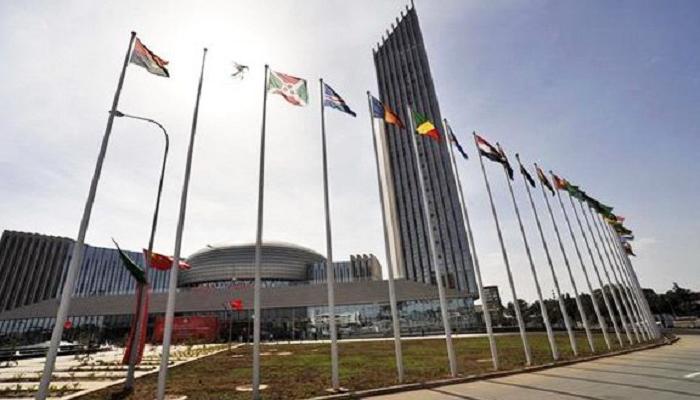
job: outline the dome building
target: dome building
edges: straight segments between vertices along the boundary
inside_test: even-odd
[[[179,287],[226,287],[235,284],[254,281],[255,253],[255,243],[237,245],[209,245],[189,256],[187,260],[191,267],[189,271],[182,271],[179,275]],[[262,248],[261,277],[265,287],[287,286],[308,281],[308,268],[315,264],[323,264],[326,259],[322,255],[310,249],[295,244],[280,242],[265,242]]]

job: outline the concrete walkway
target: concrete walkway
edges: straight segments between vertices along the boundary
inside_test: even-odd
[[[536,372],[513,375],[507,377],[382,396],[371,398],[385,400],[460,400],[539,400],[562,399],[611,400],[677,400],[700,399],[700,335],[685,335],[676,344],[638,352]]]

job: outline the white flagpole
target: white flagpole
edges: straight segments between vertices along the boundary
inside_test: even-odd
[[[579,249],[578,244],[575,238],[574,233],[567,215],[565,212],[566,221],[568,225],[573,243],[582,268],[583,273],[590,293],[591,299],[594,309],[596,315],[607,346],[608,350],[612,348],[607,329],[606,321],[603,316],[598,303],[584,263],[583,258]],[[569,198],[571,205],[584,237],[585,239],[585,232],[584,232],[570,194],[569,193]],[[556,192],[563,210],[564,208],[559,191]]]
[[[412,142],[415,158],[415,166],[417,171],[424,214],[427,220],[427,226],[429,246],[436,277],[441,311],[441,315],[444,328],[446,344],[451,375],[452,377],[456,377],[458,372],[457,367],[456,356],[453,347],[448,309],[443,279],[442,265],[438,259],[433,230],[431,214],[426,192],[425,185],[421,163],[421,159],[419,155],[416,137],[417,133],[414,124],[412,111],[410,106],[407,106],[407,116],[409,120],[410,129],[409,133]]]
[[[266,120],[266,110],[268,87],[268,81],[269,67],[266,63],[264,71],[264,80],[263,103],[260,150],[259,175],[258,201],[256,237],[254,282],[253,327],[253,360],[252,383],[252,399],[257,400],[260,398],[260,332],[261,306],[260,302],[261,280],[262,246],[264,197],[264,178],[265,156]]]
[[[387,263],[389,295],[393,331],[398,384],[404,382],[404,369],[403,364],[400,325],[396,296],[394,278],[394,268],[398,266],[398,261],[392,255],[392,245],[395,243],[390,243],[389,226],[391,216],[386,214],[385,203],[392,200],[389,198],[385,199],[384,192],[384,187],[388,188],[389,183],[382,179],[378,149],[377,133],[375,130],[375,123],[372,111],[371,92],[367,91],[369,111],[376,165],[378,188],[381,208]]]
[[[61,295],[60,301],[42,376],[35,399],[43,400],[49,395],[49,388],[64,327],[64,323],[67,319],[76,279],[81,265],[84,252],[84,243],[99,180],[108,145],[113,123],[125,77],[133,44],[137,33],[132,31],[112,104],[97,160],[88,195],[80,224],[78,235],[72,249],[72,253]]]
[[[491,316],[490,311],[486,303],[485,295],[483,289],[482,279],[478,257],[476,250],[465,198],[456,162],[456,158],[454,154],[454,144],[448,146],[450,151],[449,151],[451,163],[458,189],[459,198],[463,211],[463,219],[468,237],[468,243],[474,262],[474,267],[477,286],[479,296],[482,300],[482,308],[492,359],[493,366],[494,370],[498,370],[499,366],[498,353],[495,338],[493,333]],[[445,118],[443,124],[445,135],[453,133]],[[451,142],[451,137],[445,139]]]
[[[535,222],[537,222],[537,229],[540,233],[540,239],[542,239],[542,246],[547,257],[547,262],[549,265],[549,270],[552,274],[552,278],[559,303],[559,309],[564,320],[564,326],[566,326],[566,331],[569,336],[569,343],[574,356],[578,356],[578,347],[576,344],[576,337],[572,328],[571,327],[571,320],[569,317],[569,313],[566,309],[566,304],[564,304],[564,296],[562,296],[559,286],[559,281],[557,278],[557,274],[554,270],[554,265],[552,262],[552,257],[549,251],[549,246],[547,246],[547,241],[542,230],[542,226],[535,202],[532,198],[532,194],[529,187],[525,181],[525,189],[527,189],[527,196],[530,200],[530,205],[532,208],[532,212],[535,217]],[[547,202],[547,208],[549,208],[549,201],[544,191],[544,186],[540,182],[540,186],[542,189],[542,194]],[[556,228],[556,223],[555,225],[555,230],[558,236],[559,232]],[[552,222],[554,222],[554,218],[552,215]],[[538,168],[536,163],[534,168]],[[576,296],[578,300],[578,290]],[[518,163],[520,162],[520,158],[518,158]],[[551,207],[549,210],[551,215]]]
[[[651,338],[655,338],[657,339],[661,337],[661,333],[656,324],[640,285],[635,272],[631,264],[631,261],[628,256],[622,245],[622,240],[620,236],[617,232],[613,231],[613,233],[616,239],[621,258],[623,261],[623,268],[628,275],[630,283],[636,294],[638,301],[638,305],[644,321],[648,328]],[[614,228],[610,227],[611,231]]]
[[[513,204],[521,235],[530,267],[532,276],[535,284],[539,303],[549,342],[553,360],[556,361],[559,359],[559,351],[554,336],[550,322],[547,309],[543,299],[542,293],[533,259],[522,221],[518,205],[514,195],[511,180],[506,170],[504,169],[506,179]],[[505,154],[499,144],[497,143],[498,148],[505,156]],[[523,175],[523,180],[527,188],[528,183]],[[520,159],[518,154],[515,155],[520,166]]]
[[[650,337],[646,326],[643,320],[634,295],[626,275],[623,272],[621,264],[622,260],[616,246],[607,222],[603,219],[602,221],[603,231],[606,236],[610,250],[613,255],[613,259],[617,268],[616,275],[619,274],[619,279],[622,284],[622,287],[627,297],[630,308],[635,321],[635,327],[638,329],[643,341],[647,341]]]
[[[609,289],[612,295],[614,304],[627,337],[630,343],[632,343],[631,335],[629,329],[625,320],[624,315],[615,291],[606,268],[605,263],[586,212],[586,207],[584,207],[583,201],[579,200],[582,214],[590,235],[602,268],[607,278],[609,285]],[[606,306],[610,314],[609,314],[614,326],[618,341],[621,347],[624,347],[624,342],[622,338],[621,333],[617,326],[613,312],[608,299]],[[607,298],[605,295],[605,286],[598,269],[594,268],[605,300]]]
[[[586,311],[583,307],[583,303],[577,287],[573,272],[571,272],[571,264],[564,248],[564,243],[561,238],[561,233],[559,233],[559,228],[552,212],[552,207],[546,194],[543,186],[542,191],[542,195],[547,206],[554,230],[557,236],[557,240],[559,243],[559,248],[564,259],[564,264],[569,275],[569,279],[576,298],[576,303],[583,327],[586,332],[586,337],[588,340],[588,346],[591,350],[591,352],[595,353],[595,345],[593,341],[593,335],[591,332],[591,328],[588,322],[588,316],[586,315]],[[560,197],[559,202],[560,205],[570,231],[571,233],[571,226],[570,224]],[[558,189],[556,189],[557,195],[558,197]],[[536,163],[534,167],[538,167]]]
[[[329,327],[331,343],[331,365],[332,389],[337,392],[340,388],[339,382],[337,336],[335,308],[334,286],[335,284],[333,259],[332,254],[332,240],[330,216],[328,181],[326,141],[325,124],[325,114],[323,86],[323,78],[319,79],[320,85],[321,128],[324,195],[325,225],[327,250],[326,269],[328,298],[329,318]]]
[[[613,260],[610,256],[605,238],[600,228],[596,210],[590,207],[588,211],[589,211],[598,236],[598,239],[605,254],[610,271],[612,271],[615,284],[613,284],[607,269],[603,263],[603,268],[613,294],[617,291],[619,299],[619,303],[616,299],[616,304],[622,303],[626,316],[623,314],[621,309],[618,304],[619,312],[630,344],[634,344],[635,342],[639,342],[638,330],[632,321],[632,314],[617,277],[614,270]],[[630,325],[634,334],[634,339],[630,332]]]
[[[196,100],[192,123],[190,140],[188,149],[185,173],[180,205],[180,210],[177,227],[175,246],[172,265],[170,270],[169,285],[166,308],[161,361],[158,378],[157,395],[158,400],[164,400],[170,347],[171,343],[175,306],[179,265],[181,254],[181,245],[184,228],[187,200],[194,146],[197,124],[199,107],[203,81],[204,68],[207,51],[204,47]]]
[[[531,349],[528,341],[524,322],[515,288],[509,261],[498,219],[498,216],[495,207],[489,181],[486,173],[481,154],[479,150],[475,132],[473,132],[474,140],[477,151],[479,155],[479,160],[491,206],[492,214],[494,218],[501,250],[508,277],[509,285],[513,299],[514,308],[518,324],[524,352],[526,360],[526,365],[532,365]]]
[[[571,239],[574,245],[575,250],[588,287],[591,294],[591,299],[594,306],[594,310],[599,322],[608,349],[611,348],[605,323],[600,314],[597,301],[593,295],[593,291],[582,256],[580,251],[567,213],[560,195],[560,190],[556,189],[556,194],[569,231]],[[592,337],[589,336],[589,342],[593,351]],[[555,175],[550,171],[551,176]]]

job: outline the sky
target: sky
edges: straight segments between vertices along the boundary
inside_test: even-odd
[[[169,62],[170,78],[154,76],[138,66],[129,65],[119,107],[121,111],[155,119],[165,126],[172,137],[155,251],[173,253],[185,162],[203,46],[208,48],[182,248],[185,256],[209,244],[253,242],[255,237],[259,146],[264,66],[309,80],[310,104],[304,108],[291,106],[275,95],[268,102],[264,239],[292,242],[325,253],[318,77],[323,77],[358,114],[355,119],[331,109],[326,114],[334,259],[348,259],[350,254],[375,253],[385,265],[383,235],[365,90],[377,91],[371,49],[407,4],[402,1],[98,1],[0,1],[0,228],[75,237],[131,30],[135,30],[144,44]],[[692,1],[420,1],[416,4],[442,113],[448,119],[472,158],[459,164],[485,283],[499,285],[503,299],[510,300],[505,272],[481,173],[470,138],[473,129],[502,144],[512,159],[517,151],[525,161],[553,169],[623,215],[636,234],[634,263],[643,286],[665,291],[675,282],[699,291],[700,197],[698,150],[700,146],[700,102],[699,3]],[[122,247],[137,250],[147,245],[163,145],[162,133],[152,124],[116,118],[86,240],[90,245],[109,246],[114,237]],[[505,178],[498,165],[486,164],[520,297],[532,300],[536,294]],[[553,284],[521,178],[513,184],[544,295],[551,298]],[[540,191],[534,197],[563,290],[571,290]],[[588,291],[557,202],[552,203],[580,290]],[[251,66],[244,80],[232,79],[233,61]],[[577,225],[573,225],[585,264],[592,267]],[[599,286],[591,270],[592,285]]]

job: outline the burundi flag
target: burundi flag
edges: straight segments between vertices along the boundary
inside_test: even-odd
[[[356,113],[350,109],[343,98],[334,91],[330,86],[323,82],[323,105],[331,107],[351,115],[355,118]]]
[[[136,38],[133,49],[131,53],[130,60],[131,63],[138,65],[146,69],[151,73],[160,76],[169,77],[169,73],[166,67],[168,61],[164,60],[155,54],[144,45],[142,43],[140,39]]]
[[[518,159],[521,174],[522,174],[530,185],[534,188],[536,187],[536,184],[533,178],[530,174]]]
[[[384,104],[373,96],[371,96],[372,114],[373,118],[379,118],[384,119],[385,123],[395,125],[401,128],[405,128],[404,124],[393,110],[388,106]]]
[[[538,178],[543,186],[547,188],[551,193],[553,195],[555,195],[555,191],[553,187],[547,178],[545,174],[539,167],[539,166],[535,165]]]
[[[308,104],[308,93],[306,80],[288,75],[280,72],[270,71],[267,84],[268,91],[272,93],[281,95],[286,100],[293,105],[304,106]]]
[[[144,269],[135,263],[127,254],[122,251],[116,241],[113,238],[113,243],[114,243],[118,251],[119,256],[124,266],[134,278],[138,282],[146,285],[147,281]]]
[[[416,132],[421,135],[427,136],[435,140],[440,141],[440,135],[436,127],[423,115],[419,113],[414,111],[413,115],[416,127]]]
[[[451,143],[455,145],[462,156],[465,160],[468,160],[468,156],[467,154],[459,142],[456,136],[453,132],[449,124],[446,124],[448,132],[448,133]]]

